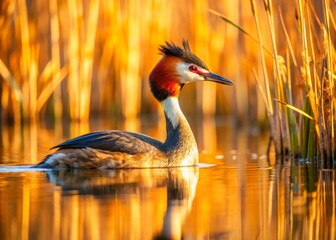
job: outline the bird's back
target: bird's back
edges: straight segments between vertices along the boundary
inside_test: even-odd
[[[40,168],[51,168],[55,169],[68,168],[133,168],[156,167],[161,167],[167,164],[167,156],[161,149],[163,143],[148,136],[142,134],[124,131],[110,130],[106,131],[101,131],[90,133],[71,139],[53,147],[59,149],[51,155],[46,156],[44,160],[35,167]]]

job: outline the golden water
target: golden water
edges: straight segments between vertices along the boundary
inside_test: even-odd
[[[0,239],[151,239],[157,237],[180,239],[267,239],[336,239],[335,204],[335,171],[312,171],[304,164],[296,165],[286,161],[282,164],[276,164],[274,160],[269,163],[264,156],[267,146],[267,135],[250,134],[245,129],[238,131],[232,130],[232,126],[221,121],[197,119],[191,122],[199,145],[201,165],[197,167],[162,169],[157,169],[66,171],[29,172],[13,165],[32,164],[38,162],[42,157],[50,152],[48,148],[65,139],[85,132],[106,128],[130,129],[143,132],[160,139],[164,139],[164,130],[161,123],[130,121],[122,124],[98,122],[93,123],[89,126],[78,125],[60,126],[56,130],[37,125],[21,129],[7,127],[2,129],[0,177]]]

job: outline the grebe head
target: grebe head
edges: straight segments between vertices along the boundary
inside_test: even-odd
[[[162,101],[169,97],[178,97],[180,91],[184,84],[192,82],[205,81],[211,81],[228,85],[233,85],[233,82],[225,78],[210,72],[208,68],[203,61],[191,52],[188,41],[182,40],[183,49],[172,43],[166,42],[166,45],[161,45],[159,49],[163,56],[151,72],[149,79],[152,92],[157,100]]]

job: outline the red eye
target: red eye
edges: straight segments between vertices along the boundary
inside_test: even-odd
[[[197,67],[193,65],[190,65],[189,68],[190,71],[193,72],[197,71]]]

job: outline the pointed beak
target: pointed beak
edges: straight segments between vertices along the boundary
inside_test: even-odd
[[[205,81],[210,81],[226,85],[233,85],[235,84],[231,81],[223,77],[218,75],[211,72],[207,72],[209,73],[204,73],[200,74],[205,78]]]

